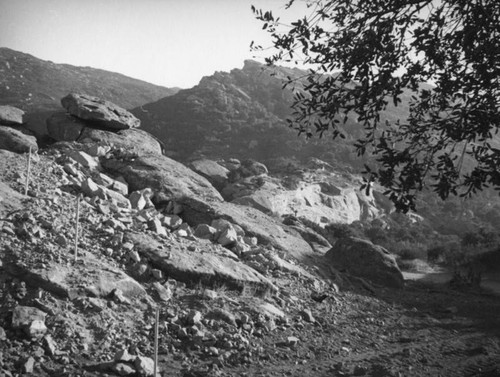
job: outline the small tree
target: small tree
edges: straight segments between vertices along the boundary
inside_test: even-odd
[[[295,62],[311,67],[302,80],[288,79],[286,84],[294,87],[293,117],[289,124],[308,137],[330,133],[333,138],[346,137],[344,126],[348,119],[355,119],[363,128],[362,137],[354,144],[358,154],[373,153],[376,163],[366,167],[365,176],[367,183],[377,179],[387,190],[387,194],[399,210],[415,209],[415,194],[428,184],[443,199],[451,195],[470,195],[489,185],[500,187],[500,145],[495,139],[500,123],[500,0],[307,0],[308,15],[286,26],[271,13],[252,8],[254,13],[271,35],[275,53],[265,59],[268,64]],[[291,0],[286,5],[286,9],[296,6],[299,1]],[[389,108],[397,113],[397,120],[388,116]]]

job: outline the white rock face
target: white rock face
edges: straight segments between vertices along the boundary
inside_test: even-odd
[[[286,190],[273,182],[265,182],[263,186],[252,193],[236,198],[233,202],[250,206],[267,213],[272,213],[279,216],[287,214],[293,214],[300,218],[305,218],[317,224],[324,226],[331,222],[340,223],[351,223],[355,221],[375,218],[379,213],[372,196],[367,196],[354,185],[336,185],[325,182],[319,182],[313,183],[301,182],[298,188],[294,190]]]

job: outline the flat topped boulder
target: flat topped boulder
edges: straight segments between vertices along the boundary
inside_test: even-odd
[[[338,270],[345,270],[352,275],[364,278],[380,285],[397,288],[402,288],[404,285],[404,279],[393,255],[384,248],[369,241],[354,237],[346,237],[338,240],[326,254],[325,258],[332,266]]]
[[[125,129],[140,127],[140,120],[126,110],[108,101],[95,97],[82,94],[72,93],[61,99],[62,106],[72,115],[105,128],[116,130]]]
[[[5,106],[0,106],[0,124],[7,125],[23,125],[23,116],[25,113],[24,111],[15,107],[7,105],[3,105]]]

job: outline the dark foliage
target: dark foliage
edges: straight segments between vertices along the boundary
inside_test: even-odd
[[[443,199],[451,194],[469,196],[488,186],[500,188],[500,148],[495,139],[500,123],[500,3],[496,0],[443,0],[438,2],[430,0],[307,0],[309,15],[286,26],[271,13],[251,8],[271,36],[276,53],[267,58],[267,63],[297,62],[313,67],[301,81],[291,77],[288,82],[294,89],[295,97],[290,125],[308,137],[329,133],[334,139],[346,137],[345,127],[349,119],[355,119],[365,130],[354,145],[358,154],[373,153],[375,163],[366,167],[366,182],[377,180],[388,189],[386,193],[400,211],[415,209],[415,195],[427,185]],[[409,99],[409,106],[401,109],[399,118],[387,117],[388,110],[400,107]],[[296,1],[290,0],[286,8],[297,6]]]

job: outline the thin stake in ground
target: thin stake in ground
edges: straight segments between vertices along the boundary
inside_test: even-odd
[[[157,369],[158,363],[158,348],[159,328],[159,311],[160,311],[159,307],[156,308],[155,319],[155,329],[154,350],[154,377],[156,377],[158,368]]]
[[[75,237],[74,254],[74,258],[75,262],[77,261],[78,253],[78,249],[79,229],[79,222],[80,202],[80,195],[78,195],[76,201],[76,207],[75,226]]]
[[[24,194],[26,195],[28,194],[28,190],[30,178],[31,162],[31,151],[32,149],[30,145],[29,150],[27,165],[26,177],[25,186],[25,190]]]

